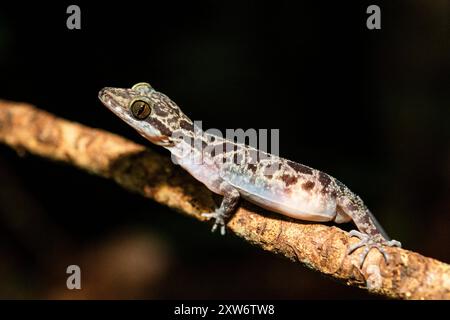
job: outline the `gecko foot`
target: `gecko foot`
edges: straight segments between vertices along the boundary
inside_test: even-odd
[[[215,212],[209,213],[202,213],[201,215],[209,219],[213,219],[215,220],[213,226],[211,230],[211,232],[215,232],[218,227],[220,227],[220,231],[221,235],[225,235],[226,231],[225,223],[226,215],[220,208],[213,211]]]
[[[365,260],[370,250],[374,248],[378,249],[385,259],[387,264],[389,260],[389,256],[385,250],[384,250],[383,246],[396,247],[401,247],[401,242],[394,240],[387,241],[383,239],[373,238],[366,234],[360,232],[356,230],[349,231],[349,236],[354,236],[360,239],[361,241],[353,245],[348,249],[347,254],[351,254],[352,253],[359,248],[365,247],[364,251],[361,253],[360,260],[360,268],[362,267]]]

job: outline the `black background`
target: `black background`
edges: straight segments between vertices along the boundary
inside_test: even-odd
[[[450,255],[448,246],[450,173],[449,86],[450,49],[449,40],[449,5],[447,1],[271,2],[150,1],[117,3],[80,1],[82,30],[67,30],[66,25],[68,3],[0,4],[0,99],[28,102],[64,118],[117,133],[140,143],[147,143],[98,102],[97,93],[104,86],[130,87],[137,82],[146,81],[169,96],[194,120],[203,120],[203,128],[280,128],[280,156],[318,168],[340,179],[362,197],[392,237],[401,241],[405,248],[448,262]],[[233,236],[221,237],[209,233],[210,226],[191,220],[155,203],[124,191],[110,182],[59,164],[31,156],[21,158],[6,146],[0,146],[0,273],[2,280],[0,296],[7,298],[271,298],[369,298],[364,292],[335,283],[301,267],[252,247]],[[82,267],[84,290],[70,293],[65,287],[65,266],[76,263]],[[377,3],[382,9],[382,30],[367,30],[366,7]],[[164,155],[168,152],[154,146],[149,146]]]

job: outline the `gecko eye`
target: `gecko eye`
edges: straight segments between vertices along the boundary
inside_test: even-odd
[[[139,120],[143,120],[147,118],[150,114],[151,113],[151,109],[150,105],[146,102],[141,100],[137,100],[132,103],[132,104],[130,109],[134,117]]]

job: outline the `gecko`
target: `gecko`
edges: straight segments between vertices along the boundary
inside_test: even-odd
[[[317,222],[327,222],[344,223],[352,221],[358,230],[351,230],[348,234],[361,240],[348,248],[347,254],[352,254],[355,250],[364,247],[360,257],[361,267],[367,255],[372,248],[379,250],[388,263],[388,256],[383,246],[401,247],[401,243],[395,240],[391,240],[359,196],[338,180],[324,172],[259,150],[251,146],[233,141],[198,129],[190,118],[183,113],[176,103],[163,93],[156,91],[150,84],[142,82],[130,88],[104,87],[97,96],[106,107],[150,142],[168,149],[176,162],[214,193],[224,196],[220,205],[212,212],[201,214],[206,218],[215,220],[211,231],[218,229],[224,235],[226,223],[237,208],[240,198],[244,199],[268,210],[296,219]]]

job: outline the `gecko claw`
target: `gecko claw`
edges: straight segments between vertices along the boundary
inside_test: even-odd
[[[383,256],[387,264],[389,261],[389,256],[385,250],[384,250],[383,246],[396,247],[401,247],[401,242],[394,240],[387,241],[383,239],[372,238],[368,235],[360,232],[356,230],[353,230],[349,232],[350,237],[358,237],[361,241],[353,245],[347,250],[347,254],[350,255],[356,250],[362,247],[365,247],[363,252],[361,253],[359,267],[362,267],[366,258],[368,254],[372,248],[376,248]]]
[[[222,236],[224,236],[226,234],[226,230],[225,225],[222,225],[221,227],[221,231],[220,231]]]
[[[220,228],[220,233],[222,236],[226,234],[225,219],[225,214],[220,210],[216,210],[215,212],[209,213],[202,213],[201,215],[209,219],[213,219],[215,220],[213,225],[211,229],[211,232],[215,232],[219,226]]]

